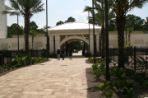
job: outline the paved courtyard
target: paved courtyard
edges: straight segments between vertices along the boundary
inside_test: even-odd
[[[90,69],[91,64],[86,63],[86,58],[67,58],[64,60],[51,59],[50,61],[43,63],[30,66],[18,69],[14,71],[8,73],[2,76],[0,76],[0,98],[98,98],[98,92],[94,92],[91,88],[92,87],[96,84],[93,79],[92,73]]]

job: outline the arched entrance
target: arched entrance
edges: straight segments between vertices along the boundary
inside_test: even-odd
[[[66,56],[88,56],[90,54],[89,49],[89,41],[87,39],[76,36],[73,36],[71,37],[66,38],[62,41],[61,41],[60,45],[60,49],[63,50]]]
[[[90,25],[86,23],[77,23],[73,22],[75,23],[66,23],[62,25],[57,26],[53,28],[50,28],[49,30],[49,34],[48,32],[50,39],[49,41],[50,45],[50,54],[56,54],[56,51],[59,49],[61,49],[61,46],[67,42],[72,41],[70,42],[77,41],[83,41],[88,47],[89,45],[88,49],[90,52],[90,54],[94,54],[94,52],[93,35],[92,28],[93,30],[93,25],[88,26]],[[97,26],[95,26],[95,32],[96,30],[95,34],[96,48],[97,52],[99,52],[99,35],[101,27]]]

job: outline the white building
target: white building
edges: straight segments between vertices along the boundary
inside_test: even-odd
[[[3,39],[7,37],[7,15],[2,13],[4,12],[2,11],[6,10],[5,1],[6,0],[0,0],[0,39]]]
[[[79,23],[74,22],[70,23],[66,23],[49,29],[49,34],[48,32],[50,39],[49,44],[50,42],[50,54],[54,54],[57,50],[62,48],[63,45],[70,42],[74,40],[82,41],[86,43],[89,46],[88,49],[92,55],[93,53],[94,55],[94,44],[93,39],[94,41],[93,30],[93,26],[92,24],[84,23]],[[99,26],[95,26],[95,32],[96,30],[95,34],[96,40],[95,38],[96,42],[96,51],[98,54],[99,50],[99,34],[101,30],[101,27]]]

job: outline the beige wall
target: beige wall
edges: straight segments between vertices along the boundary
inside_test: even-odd
[[[140,34],[136,33],[135,34],[131,34],[131,44],[132,46],[143,47],[148,47],[148,34],[142,33],[144,34]],[[17,48],[17,38],[10,38],[6,39],[0,39],[0,50],[16,50]],[[34,40],[34,49],[45,49],[46,47],[46,37],[42,36],[38,37],[35,37]],[[110,33],[109,40],[110,38],[109,44],[110,42],[110,47],[113,48],[113,47],[117,47],[117,34],[115,33]],[[22,36],[20,39],[20,49],[24,49],[24,39]],[[32,45],[31,41],[31,37],[30,39],[30,50]]]
[[[131,41],[132,42],[130,42],[132,46],[141,47],[148,47],[148,32],[146,33],[142,33],[144,32],[136,31],[138,32],[131,33],[131,39],[130,37]],[[109,35],[110,42],[109,40],[110,46],[111,47],[117,47],[118,42],[117,39],[117,33],[115,32],[110,32],[110,37]]]
[[[17,38],[10,38],[6,39],[0,39],[0,50],[16,50],[17,48]],[[45,49],[46,47],[46,37],[35,37],[34,40],[34,49]],[[20,41],[19,47],[20,45],[20,49],[24,49],[24,39],[25,38],[21,37],[19,43]],[[30,45],[30,49],[32,49],[32,40],[30,37],[29,41]]]

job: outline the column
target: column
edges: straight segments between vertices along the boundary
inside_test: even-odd
[[[91,33],[90,38],[90,52],[93,56],[94,52],[94,46],[93,39],[93,35]]]
[[[60,50],[60,37],[61,36],[57,35],[55,37],[55,50],[56,52],[59,48]]]
[[[53,54],[54,52],[54,36],[52,35],[50,35],[50,54]]]

